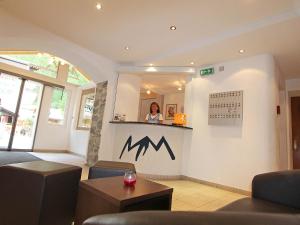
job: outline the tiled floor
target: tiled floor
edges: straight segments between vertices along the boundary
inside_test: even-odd
[[[172,210],[177,211],[214,211],[236,200],[246,197],[246,196],[205,185],[189,181],[181,180],[174,181],[157,181],[157,182],[174,188],[172,206]]]
[[[174,188],[173,198],[172,205],[172,210],[177,211],[213,211],[226,205],[238,199],[242,198],[246,196],[216,188],[205,185],[199,184],[194,182],[182,180],[177,180],[173,181],[155,181],[157,182]],[[72,154],[58,153],[31,153],[34,155],[44,160],[65,163],[80,166],[83,168],[83,172],[82,179],[87,179],[88,173],[88,168],[85,164],[84,158]]]

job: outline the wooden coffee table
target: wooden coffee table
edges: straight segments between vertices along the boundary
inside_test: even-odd
[[[173,189],[169,187],[138,177],[137,182],[134,187],[123,186],[123,177],[112,177],[110,178],[105,178],[82,181],[80,184],[75,221],[75,225],[81,225],[88,218],[101,214],[105,214],[122,212],[146,210],[170,210],[171,206]]]

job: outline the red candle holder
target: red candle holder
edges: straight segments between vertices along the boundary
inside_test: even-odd
[[[126,170],[125,172],[124,179],[124,184],[127,186],[134,186],[136,182],[136,173],[134,171],[130,170]]]

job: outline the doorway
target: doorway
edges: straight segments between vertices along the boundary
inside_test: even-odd
[[[300,97],[291,97],[291,114],[292,134],[292,155],[293,169],[300,169],[300,118]]]
[[[5,150],[10,151],[14,150],[19,151],[32,151],[35,137],[42,96],[44,87],[42,83],[24,79],[4,73],[0,73],[0,150]]]

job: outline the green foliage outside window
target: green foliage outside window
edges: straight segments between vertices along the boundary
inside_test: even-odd
[[[51,104],[51,108],[55,109],[59,109],[64,112],[67,101],[68,96],[67,93],[63,89],[53,88],[52,99]]]
[[[2,55],[3,57],[14,60],[15,61],[27,64],[31,66],[32,70],[36,73],[54,78],[56,78],[58,69],[59,62],[49,55],[41,54],[42,55],[30,54],[26,54],[16,55],[12,54],[10,55]]]
[[[75,67],[70,65],[69,67],[68,78],[67,82],[72,84],[81,86],[87,84],[89,81],[85,76],[78,71]]]
[[[2,57],[21,63],[25,64],[29,66],[33,72],[53,78],[56,78],[60,62],[59,63],[59,59],[48,54],[10,54],[8,55],[0,55]],[[68,77],[67,82],[75,85],[82,86],[90,82],[89,81],[77,68],[76,69],[73,65],[69,65]]]
[[[62,89],[54,88],[53,88],[51,104],[48,121],[50,124],[63,125],[64,123],[65,117],[65,113],[66,105],[68,100],[68,96],[67,92]]]

